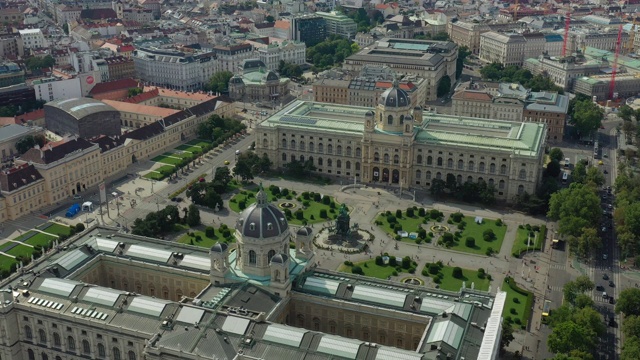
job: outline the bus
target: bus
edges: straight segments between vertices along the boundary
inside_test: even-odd
[[[544,317],[548,317],[551,311],[551,301],[549,300],[545,300],[544,303],[542,312],[542,316]]]
[[[566,172],[563,172],[562,179],[563,184],[566,184],[568,179],[568,172],[564,171]]]

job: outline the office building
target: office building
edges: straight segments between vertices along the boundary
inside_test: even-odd
[[[134,65],[137,77],[148,84],[172,88],[185,91],[192,90],[199,90],[206,84],[216,71],[216,61],[213,53],[187,53],[174,50],[164,49],[139,48],[134,53],[133,57]]]

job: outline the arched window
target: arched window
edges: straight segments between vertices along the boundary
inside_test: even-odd
[[[351,163],[350,161],[346,161],[345,166],[346,169],[349,170],[351,169]]]
[[[30,326],[26,325],[24,327],[25,337],[26,339],[31,340],[32,340],[33,336],[32,330]]]
[[[490,173],[493,173],[491,174],[495,173],[496,169],[496,167],[494,163],[491,163],[490,166],[490,170],[489,168]]]
[[[255,251],[251,250],[249,252],[249,264],[256,264],[256,255]]]
[[[404,115],[400,115],[400,120],[399,118],[401,124],[402,123],[404,122]]]
[[[304,163],[305,159],[304,155],[300,155],[300,160],[299,161],[303,163]]]
[[[72,336],[68,336],[67,342],[67,346],[69,351],[75,351],[76,347],[75,344],[75,340]]]
[[[433,160],[432,156],[427,156],[427,165],[432,165],[433,161]]]
[[[479,165],[478,171],[481,172],[485,172],[485,164],[484,162],[480,162]]]
[[[388,125],[392,125],[393,123],[393,117],[392,115],[388,115],[388,120],[387,118],[388,124]]]
[[[63,359],[59,356],[57,356],[56,355],[55,360],[61,360]]]
[[[459,170],[463,170],[464,168],[464,163],[462,159],[459,159],[457,165],[457,169]]]
[[[360,164],[361,163],[357,162],[355,164],[355,169],[356,171],[360,171]]]
[[[268,141],[267,139],[263,139],[263,148],[267,148],[268,146]]]
[[[355,151],[355,156],[357,157],[361,157],[361,148],[357,147]]]
[[[106,356],[105,346],[101,343],[99,343],[97,347],[98,351],[98,357],[103,358]]]
[[[60,347],[61,345],[61,339],[59,333],[54,333],[53,336],[53,345],[57,347]]]
[[[342,146],[340,145],[339,144],[336,148],[336,154],[338,155],[342,155]]]
[[[304,151],[305,151],[305,145],[304,141],[301,141],[299,145],[299,150]]]
[[[447,167],[449,168],[453,168],[453,159],[449,158],[447,161]]]
[[[318,158],[318,165],[321,166],[323,165],[323,160],[322,158]]]
[[[417,155],[416,162],[421,165],[422,163],[422,159],[423,161],[422,155]]]
[[[332,334],[336,334],[336,325],[335,321],[329,321],[329,333]]]
[[[521,169],[519,172],[519,179],[522,180],[526,179],[526,171],[525,169]]]
[[[436,175],[436,179],[440,180],[442,179],[442,175],[441,172],[437,172]]]
[[[442,157],[439,157],[437,160],[437,164],[438,166],[442,166],[443,165],[443,161]]]
[[[134,351],[130,350],[128,353],[128,360],[136,360],[136,355]]]
[[[28,359],[31,360],[35,360],[35,355],[32,349],[28,349]]]
[[[380,157],[378,152],[375,152],[374,155],[374,161],[378,162],[379,160],[380,162]]]
[[[308,160],[311,165],[315,164],[314,163],[314,159],[311,155]]]
[[[473,178],[472,176],[468,176],[467,178],[467,182],[471,183],[473,182]]]
[[[330,143],[327,147],[327,153],[329,154],[333,154],[333,145],[331,144]]]
[[[287,160],[287,156],[286,153],[282,153],[282,161],[286,161]]]
[[[314,331],[320,331],[320,322],[319,318],[316,317],[312,319],[314,326]]]
[[[270,262],[271,258],[276,254],[275,250],[270,250],[267,255],[267,263]]]
[[[415,174],[416,179],[421,179],[421,174],[422,174],[421,170],[416,170],[416,176]]]
[[[113,360],[121,360],[121,356],[120,349],[117,347],[113,347],[112,352],[113,356]]]
[[[286,148],[285,149],[287,148],[287,143],[286,139],[282,139],[282,148]],[[266,139],[265,140],[266,142]]]
[[[291,140],[290,143],[290,148],[292,149],[296,149],[296,142],[295,140]]]
[[[309,151],[312,152],[314,151],[314,144],[315,143],[311,142],[309,144]]]
[[[322,143],[319,143],[318,146],[318,152],[322,153],[324,152],[324,148]]]
[[[523,185],[519,185],[518,188],[518,195],[520,195],[524,193],[524,187]]]
[[[332,167],[332,160],[330,157],[327,161],[327,163],[328,167]]]
[[[341,168],[341,164],[342,166],[341,160],[337,160],[336,162],[336,166],[337,168]]]
[[[462,182],[462,177],[461,175],[457,175],[456,180],[457,184],[460,184],[461,186]]]
[[[82,350],[84,354],[90,354],[91,350],[90,344],[88,340],[84,339],[82,342]]]
[[[39,329],[38,331],[39,339],[38,339],[40,343],[45,344],[47,340],[46,333],[43,329]]]
[[[502,175],[506,175],[507,171],[507,169],[506,164],[505,166],[504,164],[500,166],[500,174]]]
[[[346,149],[346,156],[352,156],[352,149],[349,145]]]
[[[504,180],[500,180],[499,183],[499,187],[497,188],[501,189],[504,189],[505,187],[505,182]]]
[[[387,163],[389,162],[389,154],[386,154],[385,152],[384,157],[384,162]]]
[[[431,180],[431,177],[432,175],[430,171],[427,171],[426,174],[426,180]]]
[[[469,161],[468,166],[468,171],[474,171],[475,165],[474,167],[474,163],[473,161]]]
[[[297,327],[301,328],[304,327],[304,315],[300,314],[298,314],[296,318],[297,318]]]
[[[394,164],[399,164],[399,155],[394,155],[393,162],[394,160]]]
[[[495,187],[494,186],[494,179],[490,178],[488,181],[488,186],[491,188]]]
[[[293,154],[291,154],[291,162],[295,162],[296,160],[295,155]]]

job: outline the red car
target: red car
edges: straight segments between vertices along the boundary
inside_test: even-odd
[[[205,182],[205,179],[203,178],[201,178],[197,181],[201,182]]]

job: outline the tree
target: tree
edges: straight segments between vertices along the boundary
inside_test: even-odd
[[[76,233],[80,233],[85,230],[85,225],[82,223],[78,223],[75,225],[75,229]]]
[[[291,176],[301,178],[310,176],[311,173],[317,169],[311,160],[307,160],[303,162],[295,160],[284,165],[287,171]]]
[[[551,195],[549,202],[549,209],[547,216],[554,221],[558,221],[559,225],[558,232],[563,235],[580,236],[585,229],[599,223],[601,215],[600,198],[593,188],[589,186],[576,183],[572,183],[569,188],[563,189]]]
[[[458,49],[458,56],[456,64],[456,78],[460,78],[461,75],[464,68],[464,63],[466,59],[470,54],[471,56],[471,52],[468,47],[464,46],[460,46]]]
[[[439,41],[448,41],[449,39],[449,37],[447,33],[445,32],[439,32],[432,37],[432,40]]]
[[[451,81],[450,76],[446,75],[441,78],[437,88],[437,96],[440,97],[445,95],[449,93],[451,89]]]
[[[582,257],[587,257],[594,251],[602,248],[602,240],[598,233],[597,229],[593,227],[589,227],[582,230],[582,234],[578,237],[572,237],[572,242],[571,246],[578,255]]]
[[[28,69],[32,71],[35,70],[45,68],[49,68],[55,65],[55,59],[50,55],[48,55],[43,58],[39,57],[32,57],[26,60],[25,63]]]
[[[576,103],[575,104],[571,118],[571,122],[575,127],[578,133],[582,135],[588,135],[599,128],[605,112],[596,104],[589,100],[584,100]]]
[[[143,89],[136,87],[128,89],[127,97],[129,97],[130,98],[142,93],[143,91]]]
[[[635,118],[635,113],[634,109],[629,106],[625,104],[618,109],[617,116],[623,119],[624,121],[629,122],[631,121],[634,116]]]
[[[36,141],[34,137],[35,136],[29,135],[18,140],[15,145],[16,149],[19,154],[23,154],[36,145]]]
[[[589,307],[593,307],[595,303],[591,297],[585,294],[580,294],[575,297],[574,303],[575,301],[575,307],[579,309]]]
[[[322,70],[333,66],[342,63],[343,60],[358,50],[357,45],[353,47],[351,41],[337,35],[331,35],[325,40],[316,44],[307,45],[306,57],[308,62],[312,63],[317,70]],[[359,9],[363,11],[365,9]]]
[[[197,207],[196,205],[192,204],[188,206],[188,210],[186,222],[190,227],[193,227],[201,224],[200,211]]]
[[[615,307],[615,312],[618,313],[622,312],[626,316],[636,316],[640,315],[640,289],[636,288],[627,288],[621,291]]]
[[[430,192],[432,196],[437,197],[443,195],[446,188],[446,184],[444,180],[440,179],[434,179],[430,188]]]
[[[549,157],[552,161],[556,161],[559,162],[563,160],[564,156],[564,155],[561,149],[557,147],[553,148],[552,148],[549,153]]]
[[[220,93],[224,93],[228,91],[229,80],[233,77],[233,73],[229,71],[221,71],[214,74],[209,81],[209,83],[204,86],[204,91],[210,91]]]
[[[590,183],[596,186],[596,187],[600,187],[604,185],[605,183],[605,178],[603,172],[597,167],[593,166],[588,168],[586,173],[585,180],[586,183]]]
[[[545,175],[549,177],[556,178],[558,177],[561,172],[561,167],[558,161],[554,160],[553,160],[547,164]]]
[[[623,323],[622,330],[625,337],[629,338],[633,337],[640,338],[640,317],[633,315],[629,316],[626,316]]]
[[[69,33],[69,27],[68,23],[65,22],[62,27],[63,30],[66,35],[70,34]]]
[[[624,345],[621,353],[620,360],[635,360],[640,359],[640,341],[636,336],[631,338],[625,339]]]
[[[578,291],[583,292],[592,291],[595,286],[594,282],[587,276],[586,275],[582,275],[577,277],[574,281],[575,284]]]
[[[463,273],[461,268],[459,267],[454,267],[452,271],[452,275],[454,278],[461,279],[463,277]]]
[[[563,353],[567,354],[574,350],[576,350],[588,352],[592,350],[595,345],[595,332],[587,327],[579,325],[572,321],[567,321],[560,324],[553,329],[552,333],[548,336],[547,344],[550,350],[555,353]]]
[[[501,337],[500,342],[500,347],[503,349],[509,346],[509,345],[514,339],[513,332],[513,328],[510,322],[505,319],[506,320],[503,320]]]
[[[265,19],[267,23],[272,23],[276,20],[275,19],[273,16],[269,15],[268,14]]]
[[[580,161],[575,164],[575,165],[573,170],[571,174],[572,176],[573,182],[584,184],[586,183],[587,168],[585,163],[584,161]]]

